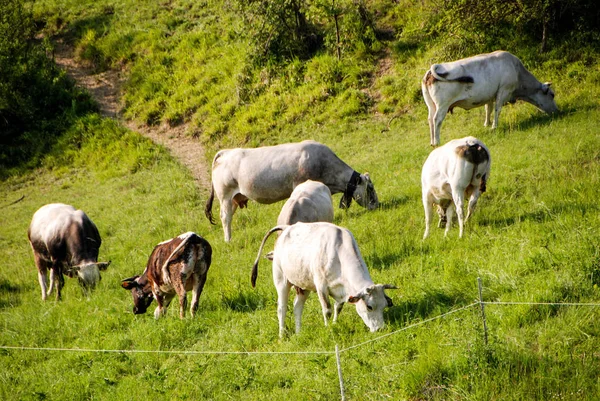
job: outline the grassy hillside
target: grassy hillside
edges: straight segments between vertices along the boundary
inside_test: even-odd
[[[263,400],[340,398],[333,347],[348,348],[387,334],[391,335],[341,353],[347,399],[470,400],[595,400],[600,392],[598,307],[565,307],[538,305],[486,306],[490,344],[484,345],[480,311],[473,307],[398,333],[394,332],[472,303],[477,297],[476,277],[482,277],[486,301],[600,303],[600,209],[595,201],[600,183],[600,163],[598,54],[591,46],[539,56],[531,47],[513,48],[541,81],[553,81],[561,114],[549,118],[525,103],[504,108],[496,132],[483,127],[483,109],[468,112],[458,109],[443,122],[442,141],[474,134],[492,149],[492,179],[462,240],[455,227],[444,240],[442,230],[434,230],[427,241],[421,241],[424,228],[420,191],[420,169],[429,152],[426,108],[419,96],[419,80],[428,65],[443,54],[461,51],[448,42],[415,41],[420,6],[368,3],[381,8],[378,29],[403,27],[390,38],[381,37],[382,49],[351,50],[364,56],[338,59],[326,50],[304,59],[258,68],[245,52],[251,47],[241,33],[243,24],[231,2],[85,2],[45,0],[35,3],[36,18],[45,21],[45,32],[60,35],[78,47],[82,59],[96,62],[99,68],[125,68],[131,75],[125,94],[127,116],[151,123],[190,123],[190,133],[199,134],[211,150],[223,146],[253,146],[312,138],[327,144],[356,170],[371,173],[382,208],[370,213],[354,204],[348,211],[336,210],[335,222],[353,231],[375,282],[396,284],[400,289],[388,292],[396,305],[385,313],[386,327],[378,334],[370,334],[350,304],[344,310],[337,324],[324,328],[319,304],[314,294],[306,304],[302,334],[278,338],[275,293],[267,260],[261,262],[256,290],[249,286],[250,269],[264,233],[274,225],[281,206],[252,204],[234,215],[232,243],[224,244],[221,226],[210,226],[203,213],[206,189],[198,190],[187,172],[163,150],[143,138],[93,114],[80,118],[57,142],[38,169],[0,181],[0,346],[163,351],[228,351],[248,354],[105,353],[0,349],[0,399],[232,399]],[[67,279],[62,302],[42,302],[26,230],[34,211],[49,202],[66,202],[82,209],[95,221],[103,238],[100,259],[113,261],[93,295],[85,299],[74,280]],[[120,287],[120,279],[141,273],[154,244],[191,229],[203,236],[213,245],[214,258],[197,316],[180,321],[172,309],[163,320],[155,321],[151,313],[134,317],[130,295]],[[288,312],[287,328],[293,330],[293,319]],[[421,11],[433,19],[431,7]],[[23,201],[7,206],[24,195]]]

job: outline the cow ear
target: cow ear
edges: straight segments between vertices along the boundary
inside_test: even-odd
[[[387,307],[393,307],[393,302],[391,298],[386,295],[384,295],[387,302]]]
[[[359,296],[349,296],[348,301],[350,303],[356,303],[360,301],[361,299],[361,297]]]
[[[122,288],[129,290],[135,288],[139,286],[139,284],[135,280],[140,276],[135,276],[122,280],[121,284]]]
[[[107,261],[109,262],[101,262],[97,264],[100,271],[102,271],[106,270],[111,263],[111,261]]]

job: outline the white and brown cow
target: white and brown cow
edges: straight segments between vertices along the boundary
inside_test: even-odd
[[[64,284],[64,274],[70,277],[76,276],[86,295],[94,288],[101,279],[100,272],[108,267],[110,262],[97,262],[99,251],[101,244],[101,239],[97,228],[90,218],[81,210],[76,210],[73,206],[57,203],[45,205],[35,212],[28,230],[28,238],[33,251],[34,257],[38,272],[38,276],[43,301],[50,294],[56,284],[56,299],[60,301],[62,288]],[[50,269],[50,285],[47,292],[47,273]]]
[[[165,314],[166,310],[174,296],[178,295],[180,307],[180,318],[184,319],[187,302],[187,291],[193,291],[190,311],[193,318],[198,307],[199,299],[206,281],[212,257],[212,248],[206,240],[193,232],[187,232],[175,238],[160,243],[155,247],[148,260],[146,268],[141,276],[135,276],[122,280],[122,287],[131,291],[134,303],[133,314],[144,314],[154,298],[158,305],[153,315],[156,319]]]
[[[331,193],[328,187],[319,181],[308,180],[303,183],[295,187],[290,197],[285,203],[277,219],[277,225],[290,225],[299,222],[316,222],[320,221],[327,222],[333,222],[334,212]]]
[[[221,150],[214,157],[212,167],[212,181],[211,192],[205,208],[205,213],[210,222],[215,225],[212,214],[212,205],[215,193],[220,203],[220,215],[224,231],[224,240],[229,243],[231,236],[231,221],[237,207],[244,208],[249,199],[265,204],[270,204],[288,198],[296,186],[308,179],[324,183],[332,194],[343,192],[339,207],[348,208],[353,198],[360,205],[370,210],[378,207],[377,195],[368,173],[360,174],[337,157],[333,151],[323,144],[313,141],[304,141],[299,143],[291,143],[251,149],[240,148]]]
[[[439,145],[441,125],[448,111],[452,112],[454,107],[459,107],[467,110],[485,105],[485,121],[484,126],[488,126],[493,105],[495,105],[492,128],[497,128],[500,111],[504,104],[511,103],[521,100],[532,104],[548,114],[558,111],[554,98],[554,91],[550,88],[551,82],[541,83],[526,69],[518,58],[505,51],[496,51],[492,53],[483,54],[451,62],[439,64],[433,64],[426,73],[422,81],[422,92],[429,111],[428,120],[430,131],[430,142],[433,147]]]
[[[421,179],[422,183],[422,199],[425,212],[425,219],[426,227],[423,239],[428,238],[433,212],[433,204],[437,205],[440,218],[440,225],[446,221],[445,236],[451,227],[454,210],[457,214],[460,228],[459,237],[463,235],[464,225],[473,213],[479,197],[486,189],[486,184],[490,177],[491,157],[489,150],[481,141],[473,137],[465,137],[465,138],[453,140],[433,150],[428,157],[423,166]],[[465,198],[469,198],[467,219],[464,218],[463,206]]]
[[[358,314],[373,333],[384,325],[383,312],[384,308],[392,306],[392,300],[385,294],[384,289],[397,288],[391,285],[374,284],[354,238],[349,230],[327,222],[307,223],[299,222],[289,226],[276,226],[267,233],[263,239],[252,272],[251,283],[254,288],[257,279],[259,258],[266,241],[273,232],[282,231],[276,242],[273,258],[273,279],[278,295],[278,316],[280,337],[285,333],[285,318],[290,288],[296,287],[296,298],[294,302],[294,309],[296,333],[300,331],[303,307],[310,292],[316,292],[322,307],[325,325],[332,313],[329,297],[333,298],[335,302],[333,321],[335,322],[345,302],[355,303]]]

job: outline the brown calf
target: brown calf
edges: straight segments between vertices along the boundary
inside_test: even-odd
[[[138,314],[145,313],[152,300],[156,299],[158,305],[154,313],[156,319],[165,314],[168,306],[177,293],[180,306],[180,318],[184,319],[187,302],[187,291],[193,290],[190,312],[193,318],[198,307],[198,303],[207,277],[207,273],[211,263],[212,249],[209,243],[203,238],[192,232],[188,232],[177,237],[161,243],[156,246],[150,256],[145,270],[141,276],[133,276],[122,281],[122,287],[131,291],[134,303],[133,313]]]

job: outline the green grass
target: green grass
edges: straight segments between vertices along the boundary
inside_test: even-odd
[[[197,190],[187,172],[161,149],[105,120],[89,116],[74,128],[42,169],[1,182],[0,197],[3,206],[25,194],[22,202],[3,208],[0,227],[1,345],[15,346],[105,349],[220,351],[333,351],[335,344],[343,348],[374,339],[350,305],[346,307],[337,325],[324,328],[317,298],[312,296],[306,306],[302,334],[277,339],[276,298],[267,261],[261,261],[257,289],[249,287],[249,271],[263,234],[274,224],[281,205],[251,205],[234,216],[232,244],[223,243],[221,226],[211,226],[202,214],[206,192]],[[445,240],[441,230],[435,230],[427,241],[422,241],[423,223],[419,178],[421,164],[429,152],[424,111],[394,120],[391,131],[379,133],[385,122],[375,119],[340,122],[338,126],[302,127],[292,137],[311,137],[327,143],[356,169],[371,173],[383,207],[371,213],[355,205],[347,212],[336,210],[335,222],[353,231],[375,281],[396,284],[401,289],[390,293],[396,306],[386,312],[386,334],[467,304],[477,298],[476,278],[482,276],[486,300],[542,302],[597,302],[600,296],[599,209],[595,200],[600,179],[598,109],[574,111],[552,118],[538,116],[527,104],[506,108],[497,132],[481,128],[482,111],[457,112],[444,123],[443,138],[475,134],[490,146],[493,158],[492,179],[464,239],[458,240],[456,227]],[[342,353],[341,357],[348,399],[594,399],[598,391],[598,309],[589,307],[487,306],[490,346],[484,346],[479,309],[472,308]],[[225,355],[109,354],[5,350],[1,351],[0,396],[4,399],[143,399],[151,396],[163,399],[291,399],[295,398],[336,399],[339,392],[333,355]],[[32,254],[26,239],[26,229],[34,210],[49,202],[66,202],[83,209],[98,224],[103,240],[100,259],[113,261],[92,297],[85,299],[74,280],[67,279],[63,302],[41,301]],[[196,318],[180,321],[172,309],[163,320],[155,321],[151,314],[133,316],[130,295],[118,286],[121,279],[141,272],[154,244],[189,230],[197,231],[214,246],[214,260]],[[69,153],[75,137],[80,150]],[[286,326],[292,330],[291,312]]]
[[[256,146],[308,139],[324,142],[356,170],[371,173],[382,207],[370,213],[355,204],[347,211],[336,209],[335,222],[352,230],[375,282],[396,284],[400,290],[388,291],[395,305],[385,312],[386,327],[376,335],[369,332],[350,304],[336,323],[325,328],[316,295],[308,298],[300,335],[291,334],[294,319],[288,310],[286,338],[278,339],[276,297],[267,260],[261,260],[256,290],[250,287],[250,270],[264,233],[274,225],[282,203],[261,206],[253,202],[234,216],[232,243],[224,244],[221,226],[210,226],[203,213],[207,189],[197,189],[190,174],[161,148],[112,121],[93,115],[82,116],[52,145],[40,167],[0,182],[0,346],[120,350],[238,352],[242,354],[107,353],[0,349],[0,400],[84,399],[244,399],[249,400],[340,399],[334,351],[336,343],[342,349],[369,342],[341,353],[347,400],[596,400],[600,391],[600,328],[598,307],[565,307],[542,305],[487,305],[489,344],[485,346],[480,311],[476,306],[408,328],[474,302],[478,298],[477,277],[482,277],[487,301],[600,303],[600,208],[596,200],[600,183],[600,87],[597,51],[582,49],[544,55],[536,62],[529,48],[522,51],[526,63],[541,81],[553,80],[561,114],[549,118],[525,103],[504,107],[497,131],[483,128],[483,109],[454,111],[442,124],[442,141],[472,135],[484,140],[492,152],[492,177],[462,240],[455,226],[447,238],[437,229],[423,242],[424,219],[420,196],[420,171],[430,150],[425,106],[420,98],[419,80],[428,65],[452,47],[418,40],[420,5],[388,6],[379,24],[405,26],[402,36],[388,43],[391,68],[383,75],[374,75],[377,59],[346,57],[341,62],[326,54],[257,70],[249,67],[239,20],[217,1],[134,2],[47,0],[35,2],[36,17],[46,21],[45,32],[64,36],[78,48],[78,55],[100,69],[124,67],[130,76],[124,97],[127,116],[143,122],[176,124],[187,121],[208,147],[207,160],[223,146]],[[84,297],[75,281],[67,278],[62,302],[42,302],[36,272],[26,233],[31,217],[40,206],[60,201],[84,210],[98,226],[103,240],[99,259],[113,261],[91,298]],[[180,320],[172,308],[159,322],[150,314],[133,316],[131,296],[120,287],[120,280],[142,272],[150,252],[158,242],[192,230],[211,242],[214,257],[197,316]]]

